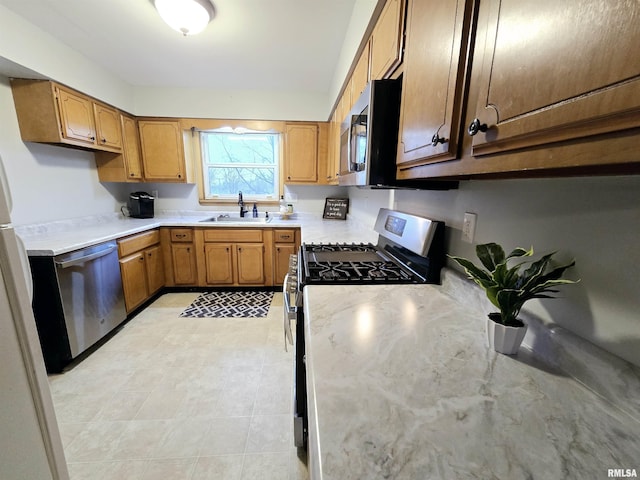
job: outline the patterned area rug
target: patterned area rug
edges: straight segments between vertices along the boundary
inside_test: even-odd
[[[181,313],[180,317],[203,318],[209,317],[226,318],[266,317],[275,292],[269,291],[215,291],[201,294],[190,306]]]

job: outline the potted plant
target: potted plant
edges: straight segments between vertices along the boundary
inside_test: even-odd
[[[513,354],[517,352],[526,332],[526,325],[517,317],[525,301],[536,298],[555,298],[547,294],[558,292],[553,287],[577,282],[561,278],[565,270],[575,265],[575,261],[555,268],[550,268],[550,261],[555,252],[546,255],[536,261],[523,261],[509,267],[508,261],[533,255],[533,248],[528,250],[518,247],[507,255],[501,246],[495,243],[489,243],[476,246],[476,255],[485,268],[478,267],[470,261],[460,257],[448,256],[463,267],[469,277],[484,289],[489,300],[498,308],[499,312],[490,313],[487,323],[487,332],[490,346],[500,353]]]

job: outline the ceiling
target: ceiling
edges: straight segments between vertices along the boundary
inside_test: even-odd
[[[329,91],[354,6],[358,2],[367,1],[374,5],[377,0],[213,0],[216,16],[204,32],[198,35],[185,37],[164,24],[150,0],[0,0],[1,4],[133,86],[174,87],[325,93]]]

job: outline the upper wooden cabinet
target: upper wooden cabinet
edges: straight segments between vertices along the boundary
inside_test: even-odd
[[[135,118],[124,114],[120,114],[120,118],[123,148],[121,153],[95,152],[97,168],[100,182],[139,182],[143,180],[142,158],[141,157],[137,122]]]
[[[466,0],[444,0],[429,3],[418,0],[409,0],[407,16],[406,49],[405,53],[397,164],[407,164],[420,159],[420,163],[453,159],[457,157],[468,37],[471,20],[471,2]]]
[[[490,0],[482,3],[487,32],[479,79],[479,92],[474,124],[469,126],[471,133],[477,132],[473,139],[473,152],[475,156],[573,139],[640,126],[640,56],[637,52],[640,41],[640,6],[639,2],[619,1]]]
[[[319,127],[317,123],[294,123],[296,124],[286,124],[285,130],[284,175],[284,179],[285,183],[317,183],[318,179],[318,156],[319,134]]]
[[[63,87],[54,85],[54,93],[56,97],[59,109],[61,134],[64,139],[79,142],[88,146],[96,146],[96,132],[93,107],[91,100],[77,93]]]
[[[637,173],[640,169],[637,147],[640,134],[640,57],[632,54],[640,43],[640,4],[636,2],[579,1],[489,0],[481,2],[450,0],[430,4],[428,15],[418,1],[409,1],[401,128],[397,175],[398,179],[465,178],[476,176],[518,177],[522,176],[625,173]],[[470,4],[476,9],[471,16],[477,23],[468,20]],[[416,36],[430,39],[429,44],[416,42]],[[440,143],[429,145],[429,140],[435,133]],[[421,59],[420,52],[431,52]],[[421,63],[425,71],[416,70]]]
[[[370,51],[370,41],[365,46],[354,69],[350,80],[351,100],[351,106],[359,97],[366,87],[369,81]]]
[[[101,150],[117,152],[121,150],[122,143],[118,111],[76,91],[50,81],[22,79],[11,79],[11,85],[22,139],[25,141],[56,144],[64,144],[94,150]]]
[[[146,119],[138,121],[144,176],[147,181],[154,182],[168,182],[187,183],[187,168],[184,151],[183,138],[179,120],[159,119]]]
[[[404,17],[404,5],[406,0],[388,0],[380,14],[370,39],[371,57],[370,79],[380,79],[387,78],[402,61],[402,48]]]
[[[102,147],[118,151],[122,150],[122,139],[120,113],[114,108],[103,104],[93,103],[94,115],[96,127],[96,143]]]

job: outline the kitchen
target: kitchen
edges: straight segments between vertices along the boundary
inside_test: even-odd
[[[638,273],[631,267],[640,261],[638,250],[640,210],[639,177],[631,175],[576,177],[462,180],[457,191],[371,190],[350,187],[289,185],[286,190],[297,199],[296,211],[321,213],[325,197],[348,195],[350,201],[349,220],[372,229],[379,207],[390,207],[445,221],[448,227],[447,253],[469,257],[473,254],[473,245],[462,242],[460,236],[464,212],[474,212],[478,216],[475,244],[497,240],[510,247],[533,245],[538,252],[559,250],[564,258],[576,258],[575,278],[582,279],[578,287],[563,289],[562,300],[531,304],[530,312],[546,321],[556,323],[634,365],[639,365]],[[19,226],[118,212],[131,191],[139,190],[141,186],[99,182],[93,153],[35,143],[25,143],[21,141],[8,77],[23,76],[27,68],[136,114],[198,118],[252,118],[325,121],[351,65],[375,2],[355,2],[356,6],[370,12],[351,16],[352,22],[360,24],[341,60],[328,94],[318,95],[282,92],[243,92],[240,102],[237,92],[229,89],[185,89],[165,87],[131,87],[105,69],[7,8],[0,5],[2,76],[0,101],[3,128],[0,134],[1,152],[14,197],[13,222]],[[154,183],[143,188],[158,191],[157,209],[172,211],[210,209],[199,205],[197,188],[193,185]],[[637,159],[637,149],[627,149],[619,153]]]

